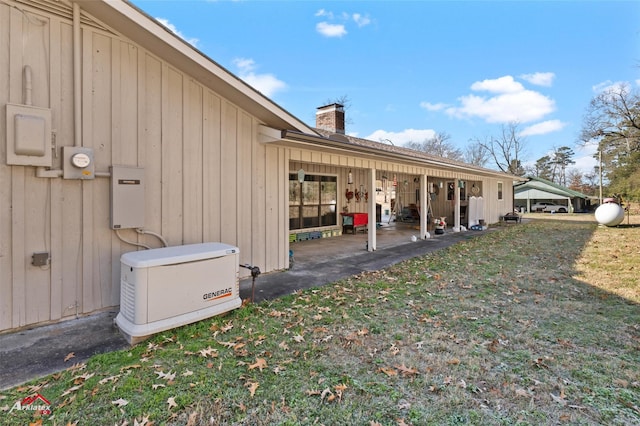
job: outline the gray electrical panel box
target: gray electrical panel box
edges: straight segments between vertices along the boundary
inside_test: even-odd
[[[145,208],[144,169],[142,168],[125,166],[111,166],[111,229],[141,228],[144,226]]]

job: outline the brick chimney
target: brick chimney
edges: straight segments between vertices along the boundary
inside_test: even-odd
[[[316,114],[316,128],[329,131],[340,134],[345,134],[345,119],[344,106],[340,104],[335,103],[324,106],[318,107]]]

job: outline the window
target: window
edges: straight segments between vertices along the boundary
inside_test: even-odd
[[[455,186],[454,182],[447,182],[447,200],[450,201],[455,199]]]
[[[289,226],[290,230],[337,225],[337,219],[336,204],[337,202],[337,176],[306,175],[303,183],[298,182],[298,178],[297,174],[289,174],[289,212],[290,222]]]
[[[503,200],[503,184],[502,182],[498,182],[498,200]]]

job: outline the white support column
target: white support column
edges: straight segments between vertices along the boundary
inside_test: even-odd
[[[459,183],[460,185],[460,180],[456,178],[454,181],[455,206],[454,209],[454,229],[460,231],[460,190]]]
[[[428,185],[427,178],[427,174],[421,175],[420,180],[420,238],[425,240],[428,230],[428,198],[430,194],[427,189]]]
[[[368,239],[367,250],[370,252],[375,251],[377,247],[377,239],[376,241],[377,233],[376,210],[376,169],[369,169],[368,182],[368,188],[369,196],[367,205],[368,219]]]

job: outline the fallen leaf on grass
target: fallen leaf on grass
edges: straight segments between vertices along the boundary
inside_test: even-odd
[[[378,371],[382,372],[385,374],[390,377],[392,376],[396,376],[397,375],[397,371],[393,368],[389,367],[381,367]]]
[[[82,388],[82,385],[76,385],[78,386],[74,386],[68,389],[61,394],[61,396],[65,396]]]
[[[347,389],[347,385],[345,384],[338,384],[340,385],[335,385],[334,388],[337,391],[343,391]]]
[[[200,350],[199,353],[201,356],[205,358],[210,357],[214,358],[218,356],[217,350],[209,346],[208,348]]]
[[[101,379],[98,383],[101,385],[103,385],[110,381],[112,381],[114,382],[118,380],[120,376],[121,375],[117,375],[115,376],[111,376]]]
[[[144,416],[140,422],[137,421],[137,419],[134,419],[134,426],[151,426],[154,424],[150,422],[149,421],[149,416]]]
[[[175,401],[175,397],[169,397],[166,402],[167,402],[168,406],[169,411],[170,410],[173,408],[178,406],[176,402]]]
[[[73,382],[75,385],[79,385],[83,383],[95,375],[95,373],[85,373],[85,374],[75,377]]]
[[[82,370],[86,368],[86,364],[84,363],[78,363],[71,365],[68,369],[67,367],[67,371],[71,371]]]
[[[420,372],[416,369],[407,367],[403,364],[399,366],[397,365],[394,367],[399,370],[401,374],[406,375],[412,375],[417,374]]]
[[[254,396],[256,391],[259,386],[259,383],[255,382],[248,382],[245,386],[248,388],[252,397]]]
[[[329,388],[327,388],[323,390],[321,394],[321,400],[325,400],[326,399],[328,403],[329,402],[333,401],[335,399],[335,395],[333,394]]]
[[[171,371],[167,373],[165,373],[162,371],[156,371],[155,374],[157,374],[159,379],[164,379],[168,381],[172,381],[175,379],[176,373]]]
[[[249,369],[251,370],[257,368],[262,372],[263,368],[265,368],[267,367],[267,363],[265,359],[263,358],[256,358],[256,363],[249,365]]]
[[[125,406],[130,402],[122,398],[120,398],[111,402],[112,404],[118,406],[116,407],[121,407]]]

